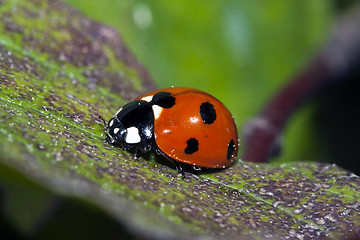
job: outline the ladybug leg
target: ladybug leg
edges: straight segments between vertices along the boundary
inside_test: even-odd
[[[137,160],[139,160],[141,156],[137,148],[136,147],[134,154],[134,158]]]
[[[183,180],[185,177],[186,179],[186,176],[180,164],[176,161],[172,159],[170,160],[171,159],[167,159],[171,162],[172,162],[176,169],[178,173],[178,175],[181,175]]]
[[[174,165],[178,173],[178,175],[181,175],[183,180],[185,178],[186,178],[185,172],[183,170],[181,166],[178,161],[175,160],[169,157],[165,154],[158,148],[155,149],[155,150],[158,155],[162,155],[163,156],[170,162]]]
[[[164,154],[162,154],[166,159],[174,165],[178,173],[178,175],[181,175],[183,180],[185,178],[186,178],[185,172],[183,170],[181,166],[178,161],[175,160],[169,157]]]
[[[143,140],[140,146],[139,147],[140,151],[144,153],[149,152],[152,148],[152,146],[153,144],[151,140]]]
[[[195,171],[201,171],[202,168],[200,166],[194,165],[193,168]]]

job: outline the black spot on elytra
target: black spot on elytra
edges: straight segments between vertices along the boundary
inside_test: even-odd
[[[185,153],[188,154],[192,154],[197,151],[198,151],[199,148],[198,147],[199,145],[198,140],[197,140],[194,138],[190,138],[187,142],[187,147],[185,149]]]
[[[171,96],[171,93],[167,92],[159,92],[154,95],[152,101],[150,102],[154,105],[157,105],[163,108],[171,108],[175,103],[175,97]]]
[[[205,102],[201,104],[200,109],[200,113],[201,117],[205,124],[211,124],[215,121],[217,116],[216,114],[216,110],[215,110],[213,105],[212,104],[208,102]]]
[[[235,150],[235,144],[233,139],[231,139],[228,145],[227,154],[227,158],[228,160],[232,158]]]

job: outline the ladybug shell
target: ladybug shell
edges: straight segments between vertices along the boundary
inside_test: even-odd
[[[160,108],[159,112],[154,114],[154,131],[155,141],[158,148],[169,157],[181,162],[202,167],[215,168],[224,168],[230,166],[237,155],[238,149],[238,140],[237,129],[233,117],[229,111],[219,100],[207,93],[195,89],[187,88],[168,88],[146,93],[137,97],[135,100],[143,100],[148,99],[155,94],[159,92],[169,92],[175,99],[175,104],[169,108]]]

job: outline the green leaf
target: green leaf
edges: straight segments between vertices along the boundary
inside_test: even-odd
[[[22,174],[55,194],[76,198],[95,205],[109,213],[134,235],[148,238],[185,239],[201,237],[235,239],[258,238],[317,238],[322,237],[341,238],[360,231],[360,177],[332,165],[313,163],[300,163],[277,165],[245,163],[239,160],[233,166],[225,170],[197,175],[187,173],[187,178],[181,179],[173,168],[159,157],[152,154],[146,155],[146,159],[135,160],[131,154],[104,142],[103,123],[97,119],[99,115],[108,118],[122,105],[140,92],[154,88],[149,76],[123,44],[117,33],[108,27],[89,20],[63,3],[56,1],[37,0],[33,1],[6,1],[0,3],[2,20],[0,26],[0,152],[2,185],[7,184],[9,200],[3,203],[18,228],[29,231],[31,219],[38,219],[42,216],[30,217],[28,221],[20,221],[22,210],[13,205],[19,199],[17,190],[8,167]],[[51,202],[41,193],[30,201],[36,212],[46,211]],[[16,184],[27,185],[22,180]]]

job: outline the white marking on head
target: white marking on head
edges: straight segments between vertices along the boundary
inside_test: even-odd
[[[112,126],[114,122],[114,120],[112,119],[109,124],[109,127],[113,127]]]
[[[125,139],[126,143],[132,144],[137,143],[139,143],[141,141],[141,137],[140,137],[138,128],[134,127],[130,127],[128,128],[127,129],[127,134]]]
[[[163,109],[163,108],[157,105],[153,105],[152,107],[154,115],[154,118],[157,119],[158,119]]]
[[[153,95],[148,95],[150,96],[146,96],[142,98],[140,99],[147,102],[149,102],[153,99]]]
[[[114,134],[117,134],[119,132],[120,128],[116,128],[113,130]]]

